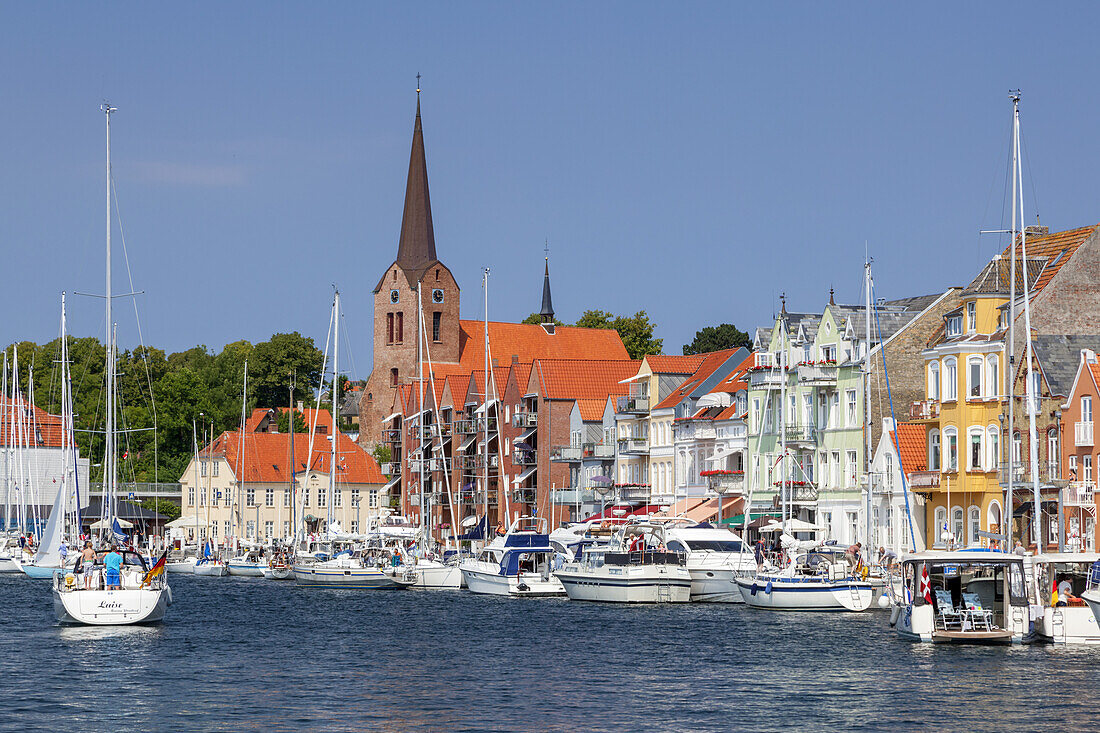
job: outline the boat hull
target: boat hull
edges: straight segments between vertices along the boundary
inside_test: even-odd
[[[464,585],[463,575],[458,565],[450,565],[435,563],[426,563],[420,562],[410,568],[415,574],[415,579],[410,587],[424,589],[450,590],[461,589]]]
[[[87,590],[64,591],[54,588],[54,608],[59,623],[105,626],[112,625],[126,625],[155,623],[163,620],[170,596],[167,586],[161,589]]]
[[[490,567],[483,569],[466,565],[460,566],[462,578],[471,592],[480,594],[519,597],[549,597],[566,595],[563,585],[553,574],[546,579],[540,574],[522,573],[517,576],[500,575],[499,566],[494,573]]]
[[[166,571],[170,573],[177,573],[194,574],[196,564],[197,560],[194,558],[190,558],[186,560],[166,563]]]
[[[740,587],[737,582],[737,572],[731,568],[691,568],[690,563],[688,568],[691,579],[691,602],[700,602],[745,603]]]
[[[263,570],[268,566],[251,563],[239,563],[231,562],[227,564],[228,575],[242,577],[263,577]]]
[[[15,560],[10,557],[0,557],[0,573],[16,573],[20,572],[20,566]]]
[[[875,592],[872,583],[859,581],[832,581],[813,579],[757,578],[737,579],[745,602],[750,607],[774,610],[805,611],[861,611],[871,607]]]
[[[193,574],[200,576],[213,576],[215,577],[227,575],[226,565],[219,563],[199,563],[194,566]]]
[[[355,589],[396,589],[405,588],[408,584],[375,568],[325,568],[318,565],[296,565],[293,569],[293,576],[298,585],[308,587],[321,587]]]
[[[282,566],[268,567],[262,568],[262,574],[265,579],[276,580],[294,580],[293,570],[289,567],[284,565]]]
[[[684,566],[657,565],[614,566],[605,565],[595,568],[562,568],[556,573],[570,600],[624,603],[685,603],[691,600],[692,582],[690,572]]]
[[[38,566],[31,564],[22,564],[21,567],[23,573],[29,577],[35,579],[52,579],[55,573],[61,569],[59,566]]]

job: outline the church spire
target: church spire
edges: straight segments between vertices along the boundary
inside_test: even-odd
[[[554,325],[554,312],[552,302],[548,263],[548,253],[545,259],[544,282],[543,286],[542,303],[540,314],[541,318],[541,324],[549,333],[553,333]]]
[[[419,81],[418,77],[417,104],[398,252],[396,263],[407,273],[411,283],[418,281],[429,264],[437,260],[429,192],[420,108]]]

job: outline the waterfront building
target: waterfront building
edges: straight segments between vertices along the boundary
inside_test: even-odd
[[[1069,549],[1093,551],[1098,547],[1097,528],[1097,472],[1100,468],[1100,452],[1096,448],[1094,411],[1100,404],[1100,366],[1095,349],[1081,349],[1066,401],[1061,405],[1062,436],[1060,460],[1067,480],[1063,496],[1064,545]]]
[[[894,423],[893,418],[882,418],[882,426],[870,466],[872,485],[876,487],[872,505],[872,549],[885,548],[892,551],[900,557],[902,553],[919,552],[926,548],[925,515],[922,496],[911,489],[912,474],[926,471],[925,434],[923,426],[916,423]]]
[[[246,423],[246,430],[222,432],[190,460],[180,479],[183,515],[194,515],[200,523],[196,539],[210,539],[217,544],[229,544],[233,538],[267,541],[294,537],[296,523],[307,532],[323,531],[331,500],[334,521],[345,531],[363,532],[373,520],[385,515],[383,473],[373,457],[341,432],[333,432],[331,413],[327,410],[304,410],[310,432],[294,434],[294,467],[290,465],[290,433],[279,433],[275,410],[255,410]],[[337,440],[336,486],[330,489],[331,442]]]

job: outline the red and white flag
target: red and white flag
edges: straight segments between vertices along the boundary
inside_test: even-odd
[[[932,602],[931,589],[930,580],[926,565],[922,565],[919,591],[926,604],[931,604]]]

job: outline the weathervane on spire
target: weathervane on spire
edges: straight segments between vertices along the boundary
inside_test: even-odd
[[[417,80],[417,85],[416,92],[418,96],[418,98],[421,91],[420,84],[421,74],[418,72],[416,76]]]
[[[546,261],[548,261],[548,253],[549,249],[548,242],[548,237],[545,241],[544,246],[544,253]]]

